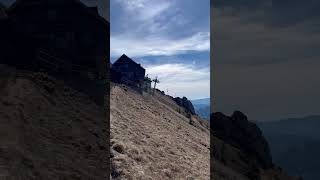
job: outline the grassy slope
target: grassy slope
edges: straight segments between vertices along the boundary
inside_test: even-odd
[[[202,129],[189,124],[189,119],[177,112],[174,108],[174,103],[170,103],[170,99],[164,96],[160,97],[158,96],[154,97],[147,94],[142,96],[127,88],[116,85],[111,88],[111,139],[113,155],[112,161],[113,173],[114,178],[153,179],[184,179],[191,177],[198,179],[209,179],[209,131],[203,128]]]

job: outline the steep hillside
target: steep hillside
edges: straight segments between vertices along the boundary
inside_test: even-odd
[[[137,93],[129,88],[121,85],[112,85],[111,90],[110,106],[111,110],[111,148],[112,178],[117,179],[209,179],[209,162],[210,158],[209,149],[209,130],[200,123],[201,119],[191,115],[189,119],[183,112],[168,96],[157,94],[154,96],[147,94],[142,95]]]
[[[0,70],[0,159],[0,177],[12,179],[104,179],[109,176],[107,162],[107,141],[106,120],[104,110],[98,106],[87,96],[78,92],[49,76],[42,74],[21,71],[1,65]]]
[[[123,85],[113,84],[111,88],[111,95],[110,99],[111,111],[111,173],[112,179],[209,179],[210,172],[209,165],[210,157],[208,124],[199,117],[188,114],[182,107],[178,106],[171,97],[158,92],[153,96],[146,94],[142,95]],[[213,156],[213,165],[211,175],[212,179],[227,180],[296,180],[297,178],[288,176],[285,172],[273,165],[268,145],[261,132],[256,125],[248,121],[246,116],[240,112],[235,112],[232,116],[228,117],[220,113],[214,114],[215,121],[211,124],[211,152]]]

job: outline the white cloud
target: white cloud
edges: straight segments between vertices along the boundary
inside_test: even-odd
[[[168,56],[178,54],[182,54],[188,51],[209,51],[210,47],[210,37],[209,28],[201,32],[197,32],[192,31],[193,26],[185,24],[190,22],[183,15],[184,10],[176,6],[176,1],[164,0],[115,0],[122,8],[124,10],[121,19],[122,25],[125,30],[120,33],[111,34],[111,57],[117,57],[125,53],[131,56],[139,57],[144,56],[163,55]],[[184,32],[190,31],[188,36],[180,37],[179,31],[172,31],[178,27],[184,27]],[[183,26],[189,26],[188,30]]]
[[[187,51],[210,51],[210,37],[209,32],[201,32],[195,34],[192,36],[177,40],[161,38],[153,37],[147,37],[144,39],[136,39],[136,37],[130,37],[123,35],[115,36],[111,36],[111,56],[116,57],[121,55],[125,52],[127,55],[138,57],[152,55],[166,55],[166,56],[185,53]]]
[[[119,25],[111,31],[110,43],[111,56],[116,58],[125,53],[129,56],[134,58],[148,56],[165,56],[166,62],[172,55],[184,54],[192,51],[209,53],[210,49],[210,37],[209,28],[203,28],[195,27],[191,18],[185,18],[192,12],[185,9],[183,5],[184,1],[160,0],[114,0],[121,8],[121,12],[117,11],[113,13],[121,13],[113,19],[115,23]],[[169,94],[173,96],[185,96],[190,99],[204,98],[209,97],[210,85],[210,73],[208,68],[197,68],[195,62],[190,65],[182,64],[170,64],[154,65],[145,66],[149,77],[155,78],[157,75],[160,81],[157,87],[165,92],[169,89]],[[152,63],[153,59],[148,62]]]
[[[185,96],[189,99],[196,99],[210,97],[210,72],[209,68],[197,68],[193,65],[179,64],[164,64],[160,65],[152,65],[146,67],[146,73],[149,77],[154,78],[157,76],[160,82],[157,86],[158,89],[165,91],[165,93],[175,97],[179,96],[180,97]]]
[[[146,20],[151,19],[160,14],[164,11],[170,7],[171,3],[170,2],[172,1],[162,0],[117,0],[118,3],[131,15],[132,15],[132,18],[138,20]]]

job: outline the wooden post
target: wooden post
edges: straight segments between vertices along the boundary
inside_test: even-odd
[[[153,80],[152,80],[154,83],[153,96],[155,94],[155,90],[156,86],[157,83],[161,83],[160,82],[157,78],[157,75],[156,78]]]

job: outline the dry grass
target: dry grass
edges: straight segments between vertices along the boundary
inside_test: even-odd
[[[103,109],[97,106],[85,95],[66,87],[62,83],[41,75],[34,75],[30,72],[25,74],[14,70],[9,70],[5,74],[6,68],[1,67],[0,84],[0,158],[0,177],[10,177],[10,179],[105,179],[109,176],[107,163],[108,163],[106,140],[106,136],[107,132],[105,128],[106,121]]]
[[[111,89],[111,96],[110,100],[111,112],[111,142],[113,179],[209,179],[209,131],[198,128],[189,124],[189,119],[178,113],[171,107],[161,102],[156,98],[146,94],[142,96],[125,87],[114,85]]]

